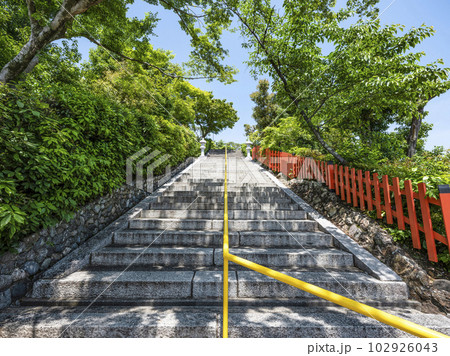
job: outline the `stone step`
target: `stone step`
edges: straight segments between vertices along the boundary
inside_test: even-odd
[[[160,210],[153,209],[151,210],[143,210],[140,215],[141,218],[155,218],[198,219],[217,219],[215,220],[223,219],[224,214],[223,210],[170,210],[166,209]],[[229,220],[237,219],[271,219],[284,220],[288,219],[293,220],[302,220],[307,218],[306,212],[300,210],[292,211],[263,211],[228,210],[228,216]]]
[[[164,210],[223,210],[224,206],[223,202],[221,203],[199,203],[196,201],[193,203],[160,203],[156,202],[149,205],[149,209]],[[297,204],[289,203],[271,203],[273,204],[265,203],[232,203],[228,202],[228,210],[301,210]]]
[[[175,183],[167,189],[167,193],[175,191],[178,192],[191,192],[191,191],[203,193],[204,192],[213,192],[224,193],[224,186],[209,186],[187,185]],[[238,192],[245,193],[274,193],[285,194],[279,187],[271,186],[254,186],[250,187],[242,186],[228,186],[227,191],[230,193],[234,193]]]
[[[195,298],[201,294],[203,298],[217,298],[221,294],[222,276],[222,271],[143,271],[78,271],[64,278],[52,280],[41,279],[34,283],[32,298],[69,299],[91,299],[95,298],[115,300],[128,299],[176,299]],[[236,272],[229,272],[229,286],[230,298],[237,298]]]
[[[333,238],[331,235],[320,232],[297,232],[273,231],[267,232],[247,231],[239,232],[239,246],[244,247],[264,247],[268,248],[275,247],[284,247],[286,248],[291,247],[295,248],[304,247],[309,248],[313,247],[324,248],[333,246]],[[230,237],[230,241],[234,241]],[[231,243],[229,247],[232,247]]]
[[[23,337],[48,337],[57,338],[61,337],[84,338],[122,337],[137,338],[161,337],[220,338],[222,334],[222,310],[220,306],[206,308],[202,306],[169,307],[147,306],[134,307],[122,306],[98,307],[94,305],[87,310],[83,307],[68,308],[60,307],[13,307],[0,313],[0,338]],[[367,317],[340,307],[276,307],[272,308],[256,307],[230,307],[229,312],[229,338],[236,338],[306,338],[389,338],[412,337],[411,335]],[[450,334],[450,326],[449,319],[442,315],[429,314],[397,308],[393,308],[386,311],[445,334]]]
[[[227,183],[230,185],[249,186],[276,186],[270,178],[262,176],[256,177],[250,173],[247,172],[243,173],[237,173],[229,172],[227,179]],[[198,171],[188,177],[182,177],[175,182],[188,185],[202,185],[200,184],[209,185],[214,185],[219,186],[220,184],[224,185],[224,178],[222,173],[220,177],[216,175],[208,175],[201,171]],[[200,179],[194,177],[202,177]]]
[[[381,281],[370,276],[364,273],[328,271],[320,272],[311,272],[303,271],[301,272],[289,271],[285,273],[293,277],[339,294],[343,296],[356,300],[362,299],[381,300],[387,300],[391,301],[408,299],[408,288],[404,282],[392,281]],[[239,289],[239,297],[246,298],[272,298],[276,296],[278,298],[311,298],[312,296],[305,292],[261,274],[253,271],[238,271]]]
[[[109,266],[113,267],[117,266],[121,266],[125,267],[130,265],[151,267],[154,266],[177,267],[189,267],[214,266],[214,248],[186,247],[151,247],[107,247],[95,252],[91,254],[91,266]]]
[[[353,255],[343,251],[335,249],[317,249],[313,248],[303,249],[299,246],[298,249],[266,248],[234,248],[230,250],[230,253],[246,259],[258,264],[271,268],[282,267],[319,267],[330,268],[349,267],[354,266]],[[214,264],[218,266],[223,266],[223,253],[222,249],[215,249],[214,254]]]
[[[219,266],[223,266],[222,249],[218,248],[182,247],[106,247],[91,254],[91,266],[95,267],[99,266],[113,268],[119,266],[127,267],[132,265],[150,267],[156,266],[173,267],[196,267]],[[268,267],[310,267],[343,268],[353,266],[353,255],[336,249],[278,249],[248,248],[233,248],[231,253]]]
[[[150,244],[153,246],[164,245],[202,247],[218,247],[222,246],[223,240],[223,231],[202,231],[190,230],[186,231],[160,230],[121,230],[123,231],[116,232],[113,238],[113,245],[142,245],[146,246]],[[229,232],[229,240],[230,246],[239,246],[239,234],[236,232]]]
[[[265,198],[268,199],[289,199],[283,191],[279,192],[243,191],[228,191],[228,198],[252,198],[261,199]],[[206,190],[202,191],[196,190],[195,191],[191,190],[173,190],[164,192],[163,197],[180,197],[178,196],[187,197],[201,197],[214,198],[216,199],[224,197],[224,191],[210,191]]]
[[[200,184],[203,186],[223,186],[224,184],[224,179],[222,178],[216,178],[218,179],[210,178],[199,179],[191,178],[186,178],[182,177],[175,182],[177,183],[181,183],[186,185],[191,186],[191,190],[193,188],[195,184]]]
[[[136,218],[129,221],[129,229],[166,230],[164,229],[173,230],[223,230],[223,220],[189,219],[167,219],[145,218]],[[230,231],[317,231],[317,222],[310,220],[231,220],[228,224]]]
[[[217,197],[201,196],[166,196],[164,195],[159,197],[155,200],[159,203],[167,203],[171,204],[176,203],[209,203],[211,204],[224,203],[224,196]],[[292,200],[290,198],[276,197],[271,197],[243,196],[237,196],[233,197],[229,196],[228,199],[228,204],[239,203],[292,203]]]
[[[51,338],[68,337],[87,338],[91,337],[100,338],[112,337],[119,338],[129,337],[134,338],[148,338],[189,337],[214,338],[219,337],[218,330],[217,312],[206,311],[199,308],[159,307],[100,307],[92,306],[86,310],[82,308],[62,308],[54,307],[10,308],[9,310],[20,313],[20,317],[9,320],[2,326],[2,321],[8,318],[8,314],[4,313],[0,314],[0,337],[40,337]]]
[[[142,245],[146,246],[152,243],[152,246],[165,245],[180,246],[221,247],[223,242],[223,231],[198,231],[192,230],[188,231],[158,230],[123,230],[115,233],[113,239],[113,244],[118,245]],[[315,247],[324,248],[333,246],[333,239],[331,235],[320,232],[292,232],[290,233],[273,231],[271,232],[244,232],[238,233],[229,231],[229,243],[230,247],[292,247],[297,248],[302,247]]]
[[[32,294],[32,298],[91,300],[98,297],[99,300],[152,299],[199,299],[222,298],[222,271],[124,271],[88,271],[76,272],[64,278],[52,280],[41,279],[35,282]],[[408,298],[408,291],[405,283],[380,281],[363,273],[351,272],[292,272],[288,271],[284,273],[306,282],[310,283],[355,300],[404,301]],[[229,298],[288,298],[317,299],[317,297],[253,271],[229,271]]]

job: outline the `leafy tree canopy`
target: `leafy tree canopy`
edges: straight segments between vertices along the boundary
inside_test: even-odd
[[[159,70],[164,75],[175,77],[179,74],[166,71],[146,56],[149,50],[152,36],[158,19],[154,13],[148,12],[143,19],[131,18],[127,17],[127,10],[134,0],[49,0],[29,0],[25,1],[13,0],[0,1],[0,18],[1,22],[0,33],[2,48],[8,49],[0,55],[0,82],[6,83],[15,80],[23,73],[29,72],[39,60],[39,56],[48,49],[48,45],[59,39],[72,39],[82,37],[118,56]],[[236,70],[222,63],[228,51],[223,48],[220,40],[222,31],[230,25],[230,13],[218,2],[210,0],[191,0],[187,1],[175,0],[146,0],[148,4],[159,5],[178,14],[181,29],[190,36],[193,49],[189,63],[190,75],[199,75],[211,79],[215,78],[226,83],[233,81],[232,77]]]
[[[416,145],[424,113],[423,109],[428,101],[449,89],[448,69],[442,67],[441,60],[424,66],[418,62],[425,54],[413,52],[415,46],[435,32],[431,27],[423,26],[406,31],[402,25],[382,26],[377,18],[376,0],[347,1],[346,6],[338,10],[334,10],[335,1],[327,0],[301,1],[284,1],[282,9],[277,9],[270,1],[260,0],[227,1],[229,8],[239,19],[241,33],[245,39],[244,45],[249,51],[248,63],[254,76],[269,75],[273,81],[273,86],[279,105],[287,110],[290,116],[298,118],[313,135],[324,151],[332,155],[338,162],[345,163],[346,159],[327,137],[332,130],[340,130],[341,141],[347,139],[344,130],[350,130],[353,142],[359,142],[358,132],[361,121],[365,121],[364,113],[370,112],[371,124],[390,121],[401,125],[411,126],[411,134],[403,139],[412,145]],[[323,52],[324,43],[332,49],[328,53]]]

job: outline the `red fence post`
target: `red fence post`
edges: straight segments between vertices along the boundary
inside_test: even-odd
[[[327,166],[326,162],[322,161],[321,162],[321,168],[322,178],[322,182],[326,183]]]
[[[339,197],[339,188],[338,171],[338,166],[336,163],[334,166],[334,171],[335,179],[334,177],[335,187],[335,192]]]
[[[345,181],[346,197],[346,201],[349,205],[351,203],[350,186],[349,172],[349,168],[347,165],[345,168]]]
[[[408,213],[408,218],[412,236],[413,243],[413,247],[417,249],[421,249],[420,238],[418,227],[417,217],[416,212],[414,200],[414,195],[411,180],[405,180],[404,184],[405,186],[405,193],[407,201]]]
[[[422,215],[423,225],[426,241],[428,257],[430,261],[438,262],[433,229],[432,224],[430,210],[429,206],[429,202],[426,196],[426,184],[422,182],[418,184],[420,206]]]
[[[373,206],[372,189],[371,187],[372,185],[369,171],[366,171],[365,174],[366,195],[367,199],[368,206],[368,210],[371,211],[373,210]]]
[[[278,172],[282,171],[281,170],[281,151],[279,151],[278,154]]]
[[[398,228],[405,231],[404,215],[402,201],[402,197],[400,189],[399,178],[394,176],[393,181],[393,189],[395,205],[395,215],[397,219]]]
[[[317,166],[318,174],[318,178],[319,182],[323,182],[324,181],[323,176],[322,163],[321,161],[317,161],[318,168]]]
[[[357,176],[358,184],[358,189],[360,205],[361,210],[365,210],[365,206],[364,193],[363,179],[362,170],[358,170]]]
[[[384,202],[385,202],[384,206],[386,213],[387,224],[393,224],[392,212],[391,205],[391,200],[390,191],[389,180],[387,175],[383,175],[382,180],[382,184],[384,196]]]
[[[340,188],[341,200],[345,200],[344,182],[344,179],[343,166],[340,166],[339,169],[339,178]]]
[[[272,152],[269,148],[268,150],[269,164],[268,166],[270,171],[271,169],[272,171]]]
[[[448,248],[450,253],[450,186],[448,185],[438,185],[439,193],[439,197],[441,205],[444,223],[446,233],[447,243]]]
[[[353,205],[354,207],[358,207],[357,191],[356,182],[356,173],[355,168],[352,168],[351,171],[351,175],[352,193]]]
[[[333,162],[328,162],[327,167],[327,180],[328,188],[331,190],[335,189],[335,185],[334,181],[335,173]]]
[[[298,157],[298,177],[299,179],[303,179],[303,160],[304,158],[302,157]]]
[[[314,178],[315,180],[320,182],[320,162],[317,160],[312,159],[314,171]]]
[[[373,183],[375,195],[375,204],[377,212],[377,218],[380,219],[382,218],[381,201],[380,188],[380,184],[378,178],[378,173],[373,173]]]

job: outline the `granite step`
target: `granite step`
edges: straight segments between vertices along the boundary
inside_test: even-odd
[[[166,229],[171,230],[214,230],[218,231],[223,229],[223,220],[189,219],[168,219],[146,218],[136,218],[129,221],[129,228],[132,229],[162,230]],[[230,231],[313,231],[317,231],[317,222],[310,220],[231,220],[228,224]]]
[[[200,247],[221,247],[223,243],[223,231],[203,231],[189,230],[185,231],[161,230],[131,230],[129,229],[116,232],[113,238],[113,245],[142,245],[146,246],[150,244],[153,246],[164,245]],[[237,233],[229,231],[229,241],[230,247],[286,247],[298,248],[302,246],[308,248],[313,247],[324,248],[333,246],[333,239],[331,235],[320,232],[293,232],[289,233],[276,231],[266,232],[258,232],[250,231]]]
[[[32,294],[32,298],[65,299],[86,299],[91,300],[95,298],[102,300],[145,299],[181,299],[197,297],[201,294],[201,298],[217,298],[221,295],[222,271],[124,271],[103,271],[87,270],[76,272],[64,278],[51,280],[41,279],[35,283]],[[229,272],[229,292],[230,298],[237,298],[236,272]]]
[[[191,203],[162,203],[154,202],[149,205],[149,209],[170,210],[224,210],[224,203],[199,203],[195,201]],[[273,204],[265,203],[232,203],[228,202],[228,210],[295,210],[300,210],[299,205],[292,203],[271,203]]]
[[[131,264],[138,266],[144,266],[148,267],[157,266],[175,267],[180,266],[210,266],[214,265],[214,248],[186,247],[151,247],[107,247],[91,254],[90,266],[112,266],[110,267],[121,266],[125,267]]]
[[[325,268],[323,272],[295,271],[285,271],[285,273],[293,277],[341,295],[358,301],[363,300],[400,301],[408,299],[408,289],[406,284],[402,281],[381,281],[365,273],[359,272],[350,272],[330,271]],[[317,298],[301,290],[254,271],[238,271],[239,289],[239,297],[244,298]]]
[[[209,203],[211,204],[224,203],[224,198],[222,194],[222,196],[212,197],[199,195],[195,196],[166,196],[164,195],[157,198],[157,203],[171,203],[169,204],[178,203]],[[292,200],[290,198],[276,197],[270,197],[264,196],[260,197],[252,195],[250,196],[232,196],[228,197],[228,203],[279,203],[292,203]]]
[[[91,300],[95,299],[101,300],[146,299],[207,299],[222,298],[222,271],[147,271],[109,271],[88,270],[76,272],[64,278],[52,280],[41,279],[36,282],[32,294],[32,298]],[[408,291],[405,282],[380,281],[364,273],[352,272],[310,272],[306,271],[298,272],[284,271],[289,275],[304,281],[359,301],[373,300],[384,301],[406,301],[408,297]],[[318,298],[291,286],[282,283],[253,271],[238,271],[229,271],[229,295],[230,299],[243,298],[300,298],[304,300],[317,300]]]
[[[91,266],[109,266],[114,267],[121,266],[125,267],[130,265],[151,267],[154,266],[177,267],[204,266],[223,266],[222,249],[191,247],[151,247],[105,247],[91,254]],[[236,255],[268,267],[326,267],[330,268],[347,267],[353,266],[353,255],[336,249],[309,249],[305,250],[295,249],[236,248],[230,252]]]
[[[216,220],[223,219],[224,214],[223,210],[171,210],[165,209],[159,210],[154,209],[150,210],[143,210],[140,215],[141,218],[171,218],[182,219],[214,219]],[[255,219],[273,219],[284,220],[288,219],[293,220],[303,220],[307,218],[306,212],[300,210],[292,211],[256,211],[234,210],[228,210],[228,216],[229,220]]]
[[[215,186],[191,185],[182,184],[178,183],[174,183],[173,185],[169,187],[165,193],[166,194],[173,192],[193,192],[191,191],[202,193],[204,192],[221,193],[223,194],[224,190],[223,184]],[[262,186],[258,185],[250,186],[232,186],[228,186],[227,191],[229,193],[266,193],[285,194],[279,187],[271,186]]]
[[[281,198],[288,199],[287,195],[283,191],[277,192],[246,191],[228,191],[228,199],[235,198],[241,198],[272,199],[279,199]],[[164,192],[163,197],[181,197],[206,197],[210,198],[219,199],[224,197],[224,191],[209,191],[205,190],[201,191],[197,190],[194,191],[190,190],[172,190],[170,191]]]
[[[234,255],[244,258],[253,262],[270,268],[285,267],[315,267],[334,268],[354,266],[353,255],[349,253],[336,249],[331,248],[325,249],[310,248],[306,249],[301,249],[299,245],[298,249],[270,248],[234,248],[229,251]],[[218,266],[223,266],[223,253],[222,249],[215,249],[214,254],[214,264]]]
[[[127,337],[131,338],[172,337],[220,338],[222,332],[221,325],[222,312],[221,307],[188,306],[182,307],[166,307],[144,306],[136,307],[118,306],[102,307],[92,306],[87,310],[83,307],[68,308],[62,307],[14,307],[0,314],[0,338],[21,337],[50,337],[54,338],[65,337],[80,338]],[[232,307],[229,311],[229,338],[306,338],[377,338],[382,337],[389,338],[412,337],[409,334],[359,314],[337,307],[278,307],[272,308],[256,307]],[[450,334],[450,326],[449,319],[442,315],[428,314],[396,308],[386,309],[386,311],[443,333]]]
[[[141,245],[148,246],[150,243],[152,246],[165,245],[182,246],[193,247],[218,247],[222,246],[223,240],[223,231],[215,231],[189,230],[185,231],[171,230],[135,230],[127,229],[115,233],[113,240],[114,245]],[[229,232],[229,240],[230,246],[239,246],[239,234],[236,232]]]

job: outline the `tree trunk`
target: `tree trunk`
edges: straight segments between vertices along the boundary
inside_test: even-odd
[[[301,113],[304,120],[316,138],[318,142],[322,145],[323,148],[339,161],[340,164],[343,165],[347,164],[347,161],[328,145],[322,137],[320,133],[310,120],[311,119],[307,117],[305,113]]]
[[[408,145],[407,154],[408,157],[412,158],[416,153],[416,148],[423,117],[423,108],[419,108],[417,114],[413,116],[411,124],[410,130],[407,141]]]
[[[284,87],[285,91],[291,99],[294,104],[298,108],[297,98],[293,92],[290,89],[286,78],[280,67],[279,60],[277,64],[274,59],[271,55],[266,46],[264,41],[261,40],[253,28],[249,24],[244,17],[243,18],[237,9],[228,7],[239,19],[247,28],[256,40],[261,48],[265,53],[270,64],[282,82]],[[330,147],[325,141],[322,137],[320,133],[310,120],[316,114],[318,110],[310,117],[302,110],[301,115],[304,120],[313,133],[316,138],[322,147],[334,157],[342,164],[347,164],[346,160]],[[269,20],[271,21],[272,12]],[[323,102],[321,106],[325,103]]]
[[[25,71],[33,60],[39,51],[46,45],[51,42],[43,40],[39,41],[34,38],[30,38],[28,42],[24,45],[18,54],[9,62],[4,66],[0,72],[0,82],[7,83],[17,79],[19,75]]]
[[[34,5],[32,1],[27,2],[30,17],[31,33],[29,40],[22,48],[18,54],[1,69],[0,74],[0,83],[6,84],[17,79],[19,75],[26,71],[28,67],[39,51],[56,39],[64,38],[67,26],[73,21],[74,16],[83,13],[93,6],[103,1],[103,0],[65,0],[49,25],[41,28],[32,17],[35,11]]]

